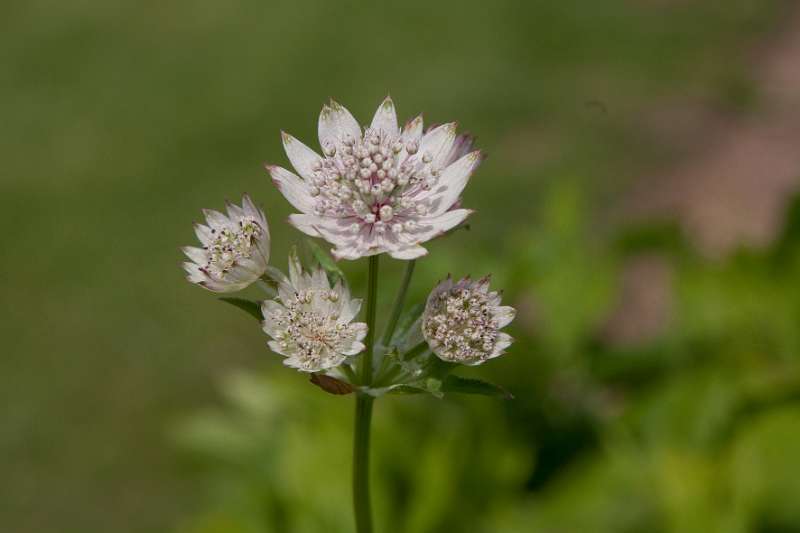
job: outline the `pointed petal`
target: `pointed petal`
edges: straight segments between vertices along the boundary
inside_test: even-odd
[[[320,233],[317,231],[316,227],[324,223],[324,220],[320,217],[316,215],[304,214],[293,214],[289,216],[289,223],[307,235],[314,237],[321,237]]]
[[[379,130],[384,132],[394,138],[399,134],[396,113],[392,99],[388,95],[378,108],[373,118],[370,128],[374,130]]]
[[[226,216],[219,212],[215,210],[203,209],[203,212],[206,218],[208,224],[212,229],[216,230],[229,227],[231,226],[231,222]]]
[[[412,245],[390,252],[390,256],[396,259],[405,260],[410,260],[418,258],[423,256],[427,254],[428,250],[422,246],[416,245]]]
[[[474,211],[469,209],[454,209],[437,216],[425,218],[419,221],[420,229],[411,233],[409,238],[418,242],[425,242],[434,238],[446,232],[455,227],[465,220]]]
[[[482,159],[480,151],[475,151],[468,154],[449,166],[443,171],[438,183],[423,197],[432,199],[432,207],[428,214],[434,216],[439,215],[447,211],[457,202],[467,183],[472,173],[477,167]]]
[[[270,174],[275,185],[284,196],[294,207],[302,212],[307,213],[313,212],[314,204],[310,195],[306,184],[295,174],[281,167],[270,165],[266,167]]]
[[[182,250],[187,257],[195,263],[200,266],[205,266],[208,261],[208,255],[205,249],[195,247],[187,246],[182,248]]]
[[[500,306],[495,308],[494,313],[494,317],[497,321],[497,329],[502,328],[506,326],[514,319],[516,312],[514,308],[510,306]]]
[[[335,102],[331,101],[329,105],[324,105],[319,117],[318,130],[320,145],[324,148],[329,145],[335,146],[348,135],[355,139],[361,138],[361,129],[356,120],[346,108]]]
[[[213,240],[213,236],[211,232],[211,228],[203,224],[195,223],[194,226],[195,233],[198,239],[204,246],[209,244]]]
[[[433,158],[431,164],[433,168],[441,168],[444,166],[443,162],[447,155],[449,153],[456,138],[456,123],[449,123],[435,127],[423,135],[420,145],[419,153],[423,155],[427,153]]]
[[[508,347],[512,344],[513,338],[509,335],[502,332],[498,334],[494,348],[489,358],[490,359],[497,357],[503,354]]]
[[[419,115],[406,123],[402,132],[401,139],[404,144],[410,141],[413,141],[418,143],[421,141],[423,130],[423,119],[422,115]]]
[[[313,168],[316,163],[321,163],[321,158],[316,152],[288,133],[281,132],[282,140],[284,149],[292,165],[299,175],[305,180],[311,180],[315,175]]]

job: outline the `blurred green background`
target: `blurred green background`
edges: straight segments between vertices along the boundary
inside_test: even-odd
[[[366,124],[385,94],[391,92],[403,120],[424,110],[427,123],[457,120],[489,155],[465,192],[464,204],[477,209],[469,230],[430,244],[432,254],[419,263],[411,293],[420,300],[441,276],[491,273],[519,314],[510,331],[518,339],[509,355],[466,373],[502,383],[517,396],[511,401],[464,397],[381,399],[375,414],[374,479],[378,532],[800,532],[800,208],[792,201],[800,176],[800,5],[786,0],[567,0],[358,3],[353,2],[6,0],[0,6],[0,179],[3,265],[0,376],[0,531],[233,533],[353,531],[349,486],[352,398],[328,396],[282,365],[253,321],[183,280],[179,247],[194,242],[191,223],[201,211],[248,192],[265,208],[272,225],[274,264],[280,267],[299,233],[283,222],[291,209],[265,176],[264,161],[287,164],[280,146],[280,128],[314,144],[318,109],[332,95]],[[402,265],[386,259],[381,278],[381,309],[389,305]],[[343,264],[356,291],[364,290],[365,264]]]

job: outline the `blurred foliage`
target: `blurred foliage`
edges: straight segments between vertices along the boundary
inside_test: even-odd
[[[375,473],[379,530],[390,532],[500,531],[519,532],[644,532],[799,532],[800,456],[792,451],[800,445],[800,363],[798,341],[800,254],[800,216],[789,222],[786,233],[771,251],[744,251],[720,263],[702,259],[680,243],[680,236],[613,248],[592,246],[579,190],[566,182],[554,186],[544,201],[549,207],[536,223],[536,234],[522,233],[519,238],[529,252],[501,273],[521,308],[517,332],[519,338],[505,364],[485,365],[475,372],[508,385],[517,398],[511,401],[445,399],[382,398],[376,418]],[[225,382],[225,407],[190,418],[176,428],[175,437],[211,486],[210,509],[190,520],[180,532],[351,531],[349,492],[350,399],[333,398],[274,376],[239,375]],[[674,268],[674,320],[655,338],[623,348],[606,341],[600,333],[603,317],[608,315],[616,265],[631,254],[658,254]]]

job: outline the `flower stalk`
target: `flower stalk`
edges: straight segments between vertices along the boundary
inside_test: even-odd
[[[371,420],[374,398],[360,391],[356,396],[353,462],[353,492],[354,510],[357,533],[372,533],[371,499],[370,494],[369,472]],[[360,382],[366,386],[371,385],[373,378],[373,369],[372,365],[374,346],[379,256],[375,255],[369,258],[368,284],[366,314],[366,320],[368,331],[365,341],[366,349],[362,356],[360,374]]]

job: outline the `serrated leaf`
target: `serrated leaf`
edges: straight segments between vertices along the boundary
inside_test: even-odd
[[[245,312],[260,322],[263,320],[260,303],[256,301],[249,300],[241,298],[224,297],[219,299],[219,300],[234,306]]]
[[[354,389],[352,385],[333,377],[322,374],[315,373],[311,375],[310,382],[328,393],[336,395],[344,395],[352,393]]]
[[[501,397],[505,399],[513,399],[513,395],[501,386],[488,382],[476,379],[466,378],[453,375],[448,375],[443,381],[441,389],[443,393],[452,393],[471,394]]]
[[[345,278],[344,274],[330,255],[314,241],[307,239],[306,242],[313,256],[320,266],[330,274],[344,280]]]

